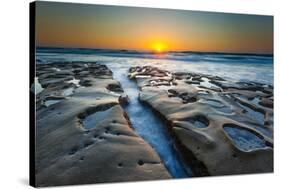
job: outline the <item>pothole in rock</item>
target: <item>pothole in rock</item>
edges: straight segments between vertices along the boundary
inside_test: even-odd
[[[209,123],[209,121],[205,116],[201,115],[198,115],[193,117],[187,118],[183,121],[186,121],[192,124],[193,127],[198,128],[204,128],[208,127]]]
[[[122,88],[119,84],[108,84],[106,88],[108,90],[115,93],[123,93],[124,92]]]
[[[233,112],[230,105],[228,106],[225,105],[221,102],[217,100],[207,99],[206,98],[206,103],[211,106],[215,108],[217,110],[223,113],[229,114]]]
[[[262,125],[263,126],[257,125],[253,125],[251,124],[250,126],[262,133],[264,135],[270,138],[273,138],[273,131],[267,127],[265,127]]]
[[[235,145],[237,147],[245,151],[250,151],[256,149],[265,148],[269,146],[269,147],[273,146],[267,142],[263,139],[263,137],[248,129],[242,128],[233,124],[225,124],[223,127],[228,136],[229,136]]]
[[[85,129],[89,130],[96,126],[99,123],[107,119],[109,119],[109,113],[110,109],[114,104],[104,104],[106,105],[101,105],[94,107],[92,107],[88,109],[84,112],[79,114],[78,117],[79,118],[80,118],[82,124]]]
[[[158,79],[156,80],[152,80],[148,83],[152,86],[163,86],[161,85],[168,86],[172,86],[173,84],[173,82],[169,80],[163,79]]]
[[[189,103],[193,103],[197,101],[197,98],[195,97],[179,97],[182,98],[182,103],[185,104]]]
[[[177,97],[182,99],[182,103],[186,104],[189,103],[193,103],[197,101],[198,100],[197,97],[189,95],[187,92],[182,93],[178,93],[177,91],[172,89],[168,89],[167,91],[168,93],[168,97],[172,98],[173,97]]]
[[[257,122],[258,123],[262,125],[264,124],[264,119],[265,115],[264,114],[249,107],[243,104],[238,102],[239,106],[243,109],[245,110],[245,114],[250,118]]]

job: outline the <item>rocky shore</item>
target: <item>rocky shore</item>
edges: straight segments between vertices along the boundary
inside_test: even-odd
[[[130,122],[130,118],[123,108],[130,104],[138,107],[138,103],[132,103],[119,82],[114,79],[112,71],[106,66],[92,62],[52,62],[54,63],[36,65],[36,80],[34,90],[36,94],[36,186],[50,186],[114,182],[167,179],[172,178],[171,174],[160,157],[156,149],[139,135]],[[187,171],[187,167],[192,169],[192,176],[205,176],[273,172],[273,86],[254,82],[232,82],[216,76],[184,72],[171,72],[150,66],[132,67],[128,70],[128,79],[134,80],[139,89],[136,88],[135,102],[139,91],[139,100],[150,107],[166,124],[162,125],[167,129],[176,148],[175,152],[181,157]],[[138,124],[143,117],[139,117]],[[131,107],[132,112],[135,107]]]
[[[78,184],[131,181],[165,179],[169,179],[171,177],[158,155],[151,146],[140,137],[131,127],[129,118],[120,105],[126,101],[121,86],[112,76],[112,72],[104,65],[99,65],[94,62],[77,62],[67,63],[60,62],[49,64],[36,64],[36,73],[39,82],[44,89],[36,94],[36,186],[50,186]]]
[[[252,82],[237,82],[227,81],[222,78],[216,76],[182,72],[172,73],[168,71],[149,66],[135,67],[130,68],[128,77],[135,80],[140,89],[140,100],[149,105],[164,119],[166,120],[169,131],[172,135],[178,149],[186,162],[192,166],[195,176],[220,175],[240,174],[272,172],[273,170],[273,86]]]

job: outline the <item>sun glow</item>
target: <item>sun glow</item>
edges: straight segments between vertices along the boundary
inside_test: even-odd
[[[153,51],[155,51],[157,53],[162,53],[167,50],[167,45],[161,42],[155,42],[157,43],[153,43],[152,46]]]

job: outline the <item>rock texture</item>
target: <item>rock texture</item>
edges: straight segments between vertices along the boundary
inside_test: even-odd
[[[148,104],[165,119],[180,152],[184,157],[186,162],[192,165],[195,176],[240,174],[269,172],[273,171],[273,86],[252,82],[232,82],[216,76],[182,72],[172,73],[155,67],[145,66],[143,67],[132,67],[129,71],[129,78],[135,79],[140,89],[140,99]]]
[[[119,102],[124,101],[123,91],[118,82],[113,79],[111,71],[105,66],[92,63],[72,62],[74,63],[67,63],[37,64],[36,73],[39,81],[44,89],[43,91],[36,95],[36,186],[47,186],[109,182],[114,182],[162,179],[167,179],[171,177],[155,151],[140,137],[132,130],[128,117],[121,107]]]

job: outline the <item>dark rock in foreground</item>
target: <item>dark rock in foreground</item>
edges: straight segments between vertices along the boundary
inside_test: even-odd
[[[140,137],[132,130],[128,117],[121,107],[119,99],[123,91],[118,82],[113,80],[111,71],[105,66],[92,63],[78,63],[71,63],[37,64],[37,76],[44,90],[36,95],[36,186],[48,186],[78,184],[98,183],[105,182],[115,182],[145,180],[166,179],[171,177],[155,151]]]
[[[175,141],[180,152],[184,157],[187,163],[192,165],[194,173],[198,176],[211,175],[223,175],[252,173],[273,172],[273,87],[269,85],[265,85],[253,82],[233,82],[227,81],[222,78],[215,76],[191,73],[173,73],[153,67],[146,66],[144,67],[132,67],[129,71],[129,78],[135,79],[140,89],[140,99],[148,104],[164,118],[167,120],[169,129],[172,134]]]

